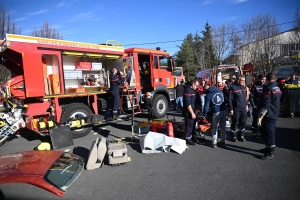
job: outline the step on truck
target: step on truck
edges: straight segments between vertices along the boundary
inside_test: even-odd
[[[0,64],[10,70],[11,74],[7,82],[1,85],[1,100],[6,111],[0,113],[0,144],[4,143],[10,136],[23,130],[31,130],[43,136],[51,136],[51,141],[55,140],[58,128],[69,126],[72,138],[79,138],[89,134],[93,126],[103,122],[103,112],[110,110],[111,96],[109,90],[109,71],[113,68],[126,73],[126,81],[120,91],[121,95],[120,111],[134,111],[140,113],[143,94],[150,91],[153,96],[153,113],[156,118],[161,118],[166,115],[169,102],[174,99],[174,87],[175,83],[174,70],[174,62],[171,56],[165,51],[139,48],[126,49],[116,41],[110,40],[103,44],[93,44],[35,37],[7,34],[5,39],[0,44]],[[132,88],[133,94],[128,92],[128,88]]]

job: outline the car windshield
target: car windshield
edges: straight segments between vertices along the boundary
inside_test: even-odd
[[[72,154],[66,152],[62,154],[62,156],[55,161],[48,171],[45,176],[45,180],[52,184],[63,191],[64,191],[75,181],[82,171],[84,167],[84,159]]]

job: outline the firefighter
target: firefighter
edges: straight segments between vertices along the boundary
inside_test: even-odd
[[[152,101],[152,96],[150,92],[146,92],[146,93],[143,97],[144,107],[147,109],[148,113],[148,122],[150,122],[150,121],[153,117]]]
[[[116,68],[112,68],[110,71],[110,77],[109,75],[110,83],[110,91],[112,95],[113,99],[112,110],[112,119],[115,120],[120,120],[119,116],[118,115],[118,111],[120,104],[120,84],[124,84],[125,78],[122,72],[117,70]]]
[[[266,85],[263,86],[263,89],[259,104],[258,105],[258,117],[257,122],[258,126],[261,126],[261,131],[265,140],[266,146],[265,148],[259,151],[265,154],[262,157],[263,160],[273,159],[276,145],[275,146],[275,142],[276,122],[279,116],[280,110],[280,100],[282,93],[280,89],[276,83],[276,78],[275,73],[268,73],[266,77]]]
[[[250,105],[251,105],[253,109],[252,112],[253,119],[252,124],[252,130],[253,138],[256,138],[257,136],[258,129],[257,128],[257,105],[259,101],[259,99],[262,93],[263,84],[265,83],[266,79],[266,77],[261,74],[258,77],[257,81],[255,83],[251,88],[250,93],[250,98],[249,96],[250,101]]]
[[[241,76],[242,77],[239,77],[237,82],[231,86],[229,94],[228,103],[230,114],[232,116],[231,131],[231,135],[232,141],[237,142],[237,139],[238,139],[243,142],[245,142],[245,126],[247,118],[248,107],[246,101],[246,88],[242,85],[245,85],[245,77]],[[236,126],[238,121],[238,124],[239,131],[238,138],[236,132]]]
[[[186,87],[183,96],[183,105],[184,109],[183,111],[185,122],[185,133],[186,143],[189,145],[195,145],[196,143],[199,144],[199,142],[196,138],[195,136],[192,140],[192,137],[195,133],[195,124],[196,114],[194,113],[195,107],[196,94],[195,90],[197,90],[199,86],[199,82],[196,80],[192,80],[189,82],[189,86]]]

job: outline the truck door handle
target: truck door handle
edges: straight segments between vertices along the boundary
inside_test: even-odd
[[[162,78],[159,78],[159,81],[162,82]]]

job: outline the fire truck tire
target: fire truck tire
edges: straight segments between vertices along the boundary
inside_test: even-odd
[[[80,114],[84,116],[85,117],[89,115],[89,114],[93,114],[92,110],[86,105],[82,103],[70,103],[72,104],[65,105],[63,108],[62,112],[61,123],[63,123],[67,121],[72,117],[75,117],[75,115]],[[90,127],[87,127],[79,129],[73,129],[71,132],[74,139],[77,138],[83,137],[87,135],[91,132],[92,128],[92,126],[88,126]]]
[[[164,95],[160,94],[156,94],[158,95],[154,95],[153,102],[153,107],[152,105],[153,110],[153,114],[157,119],[162,118],[167,114],[168,108],[168,103],[167,99]]]

